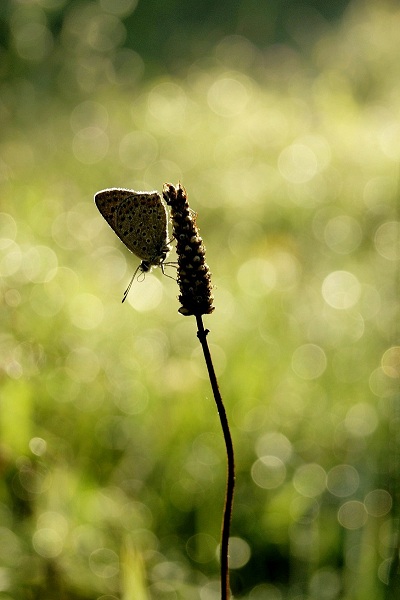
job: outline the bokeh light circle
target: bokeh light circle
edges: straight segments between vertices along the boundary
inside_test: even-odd
[[[324,469],[318,464],[314,463],[310,463],[299,467],[295,472],[293,478],[293,485],[297,492],[308,498],[313,498],[321,494],[325,490],[326,484],[326,474]]]
[[[315,379],[321,376],[325,371],[327,364],[327,359],[324,350],[319,346],[315,344],[304,344],[295,350],[292,356],[292,369],[301,379],[310,380]]]
[[[324,280],[322,286],[322,295],[326,303],[334,308],[344,310],[351,308],[358,302],[361,294],[361,286],[356,276],[348,271],[336,271],[329,274]]]
[[[358,472],[353,466],[345,464],[337,465],[330,470],[327,475],[327,488],[332,495],[339,497],[346,497],[351,495],[359,488],[360,478]]]
[[[384,258],[390,261],[395,261],[400,259],[400,221],[389,221],[383,224],[376,230],[374,242],[377,252]]]
[[[286,477],[286,467],[282,460],[275,456],[269,455],[261,457],[254,462],[251,468],[251,475],[254,482],[260,487],[264,489],[273,489],[279,487],[284,481]]]
[[[116,576],[119,572],[120,568],[118,555],[113,550],[106,548],[99,548],[91,553],[89,560],[89,566],[92,572],[99,577],[107,579]]]
[[[351,500],[341,505],[338,512],[338,520],[341,525],[346,529],[353,530],[359,529],[366,523],[368,516],[367,512],[363,503],[355,500]]]
[[[251,555],[251,550],[249,544],[243,539],[239,537],[230,537],[229,542],[229,565],[231,569],[239,569],[246,565],[250,559]]]

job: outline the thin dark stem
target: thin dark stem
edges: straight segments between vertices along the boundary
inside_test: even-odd
[[[201,315],[196,315],[198,330],[197,335],[202,346],[212,388],[223,432],[227,455],[227,481],[224,510],[222,528],[220,555],[221,577],[221,600],[229,600],[230,596],[229,576],[228,553],[230,526],[232,511],[235,481],[234,456],[233,445],[225,409],[221,396],[218,385],[207,341],[207,334],[210,332],[204,327]]]

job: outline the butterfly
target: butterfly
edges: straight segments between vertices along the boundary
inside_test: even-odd
[[[111,188],[96,192],[94,199],[97,207],[101,214],[127,248],[141,260],[124,294],[123,303],[127,296],[138,271],[145,273],[150,271],[153,266],[160,266],[164,274],[164,263],[171,247],[168,241],[168,213],[160,195],[157,191],[147,192],[139,192],[122,188]]]

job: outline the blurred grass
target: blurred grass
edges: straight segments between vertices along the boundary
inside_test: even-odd
[[[25,23],[42,14],[36,5],[18,5],[13,20],[17,48],[32,71],[49,57],[59,65],[57,94],[21,75],[7,81],[0,91],[2,134],[0,153],[2,314],[1,368],[0,598],[138,599],[218,599],[217,547],[225,482],[225,451],[192,320],[178,315],[177,286],[157,271],[134,285],[126,305],[121,306],[122,294],[137,263],[95,211],[93,193],[110,186],[160,190],[164,181],[182,182],[196,211],[213,276],[216,309],[206,324],[237,451],[237,489],[232,528],[233,595],[251,600],[395,598],[397,573],[389,583],[390,560],[397,555],[399,339],[398,274],[400,225],[398,212],[399,114],[399,12],[397,4],[353,3],[338,27],[321,30],[310,48],[301,22],[297,30],[298,51],[281,44],[261,51],[238,35],[221,40],[213,54],[195,61],[185,77],[140,81],[141,59],[128,49],[118,49],[118,35],[95,26],[92,37],[78,35],[108,12],[93,4],[88,12],[81,4],[63,26],[61,47],[51,45],[43,19],[34,36]]]

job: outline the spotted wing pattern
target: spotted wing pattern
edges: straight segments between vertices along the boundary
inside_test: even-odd
[[[167,210],[158,192],[136,192],[132,190],[117,188],[112,188],[98,192],[95,196],[96,205],[102,215],[127,248],[148,265],[161,265],[170,249],[168,242],[168,230],[167,226],[168,218]]]

